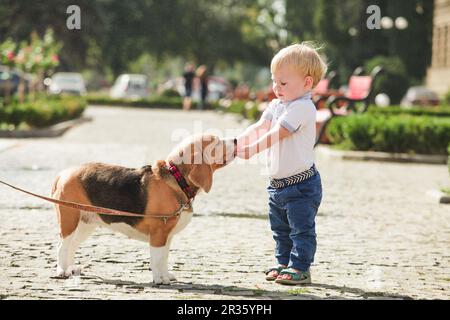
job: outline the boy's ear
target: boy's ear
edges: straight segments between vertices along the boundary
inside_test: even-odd
[[[308,87],[309,87],[313,88],[314,86],[314,81],[312,77],[311,76],[307,76],[305,79],[305,88]]]

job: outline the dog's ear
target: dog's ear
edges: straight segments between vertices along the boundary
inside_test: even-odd
[[[210,165],[202,164],[197,164],[199,165],[194,165],[192,170],[191,171],[188,176],[189,180],[196,186],[202,189],[207,193],[211,190],[212,184],[212,177],[213,173],[212,169]]]

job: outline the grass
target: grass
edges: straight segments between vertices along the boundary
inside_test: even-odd
[[[441,191],[447,195],[450,195],[450,188],[441,188]]]
[[[301,295],[306,294],[311,292],[307,289],[303,288],[298,288],[296,289],[291,289],[287,291],[289,293],[287,294],[294,295]]]
[[[253,291],[253,295],[259,297],[263,295],[263,294],[267,292],[266,290],[260,289],[254,289]]]

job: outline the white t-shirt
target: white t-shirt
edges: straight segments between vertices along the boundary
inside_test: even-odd
[[[314,155],[314,147],[316,139],[316,108],[311,99],[312,95],[310,92],[303,96],[286,104],[277,99],[272,101],[262,115],[264,119],[271,121],[272,128],[278,123],[294,134],[284,139],[267,150],[267,169],[269,174],[272,179],[284,179],[300,173],[309,169],[313,166],[315,160]]]

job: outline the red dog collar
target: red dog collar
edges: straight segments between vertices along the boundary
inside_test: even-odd
[[[195,195],[196,195],[188,184],[184,177],[176,165],[171,161],[169,163],[169,171],[175,179],[180,187],[186,195],[187,196],[189,200],[194,199]]]

